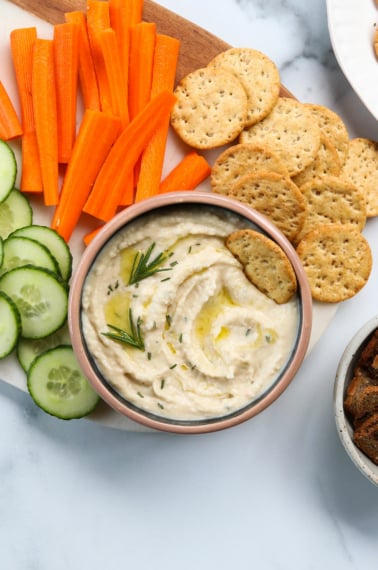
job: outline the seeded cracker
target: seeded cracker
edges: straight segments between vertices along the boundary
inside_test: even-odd
[[[234,74],[222,69],[206,68],[201,68],[189,74],[180,81],[174,92],[177,99],[173,107],[171,115],[171,125],[182,140],[192,147],[199,149],[206,149],[215,148],[234,141],[238,136],[245,124],[247,112],[247,96],[241,83]]]
[[[349,145],[349,135],[346,127],[340,116],[326,106],[307,103],[306,106],[311,111],[318,121],[321,131],[335,147],[338,154],[341,166],[344,164],[347,154]]]
[[[301,187],[301,191],[307,203],[307,216],[303,227],[296,239],[299,242],[306,234],[315,229],[320,225],[336,224],[350,225],[361,232],[366,222],[366,208],[364,195],[357,187],[350,182],[331,176],[325,176],[310,182]]]
[[[287,169],[281,159],[267,147],[251,144],[236,144],[223,151],[218,157],[213,166],[210,180],[213,191],[222,194],[227,194],[233,184],[245,175],[263,170],[264,171],[272,171],[284,175],[288,175]]]
[[[317,154],[320,146],[320,128],[318,122],[309,109],[297,100],[285,97],[280,97],[270,114],[264,119],[251,127],[244,129],[240,135],[239,142],[269,145],[273,151],[277,153],[285,164],[291,177],[302,171],[313,161]]]
[[[280,77],[278,69],[275,63],[264,54],[257,50],[249,48],[232,48],[217,55],[208,65],[212,67],[225,69],[236,75],[243,85],[247,94],[248,108],[246,125],[250,126],[260,121],[268,115],[278,100],[280,88]]]
[[[256,231],[249,229],[238,230],[229,235],[226,241],[226,245],[235,257],[240,261],[249,280],[262,292],[279,304],[286,303],[295,294],[297,285],[295,273],[288,258],[278,245],[269,238]]]
[[[297,252],[307,275],[313,299],[323,302],[336,303],[343,301],[356,295],[367,282],[372,268],[372,255],[368,242],[359,231],[348,226],[335,224],[331,226],[322,226],[306,235],[297,248]]]
[[[256,172],[245,176],[232,186],[228,194],[231,197],[247,204],[269,218],[282,232],[291,242],[295,241],[297,235],[302,229],[307,213],[306,204],[303,196],[291,179],[286,176],[271,172]]]
[[[348,155],[342,171],[342,176],[349,179],[359,188],[363,191],[366,201],[367,213],[367,217],[372,217],[378,215],[378,143],[364,138],[355,138],[350,141]]]

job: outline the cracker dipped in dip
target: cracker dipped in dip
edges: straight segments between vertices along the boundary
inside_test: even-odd
[[[247,220],[219,208],[199,208],[192,205],[167,208],[161,212],[148,214],[127,225],[112,237],[95,260],[84,286],[82,321],[86,344],[106,381],[124,398],[139,408],[156,415],[171,419],[192,420],[225,416],[250,404],[270,387],[286,363],[296,341],[298,330],[298,310],[296,297],[284,304],[278,304],[259,291],[246,277],[242,266],[225,245],[225,238],[237,229],[248,227]]]

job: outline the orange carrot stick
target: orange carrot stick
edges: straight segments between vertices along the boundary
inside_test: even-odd
[[[108,3],[100,0],[87,0],[87,23],[89,42],[98,84],[100,99],[101,110],[111,112],[111,99],[108,79],[99,36],[101,31],[110,27],[109,7]]]
[[[100,32],[99,37],[106,69],[108,79],[111,101],[112,111],[114,115],[120,117],[123,127],[129,123],[129,117],[124,78],[121,62],[117,45],[116,34],[113,29],[109,28]]]
[[[20,136],[22,133],[22,128],[18,117],[12,102],[5,87],[0,80],[0,139],[5,140],[10,140]]]
[[[24,132],[29,132],[35,130],[32,98],[31,94],[32,88],[32,52],[34,43],[37,38],[37,32],[35,27],[29,28],[21,28],[12,30],[10,36],[11,53],[17,82],[21,113],[21,122]]]
[[[65,23],[54,25],[54,56],[57,105],[58,150],[58,159],[59,163],[67,163],[71,155],[72,149],[76,135],[76,120],[77,98],[78,74],[79,40],[79,28],[75,23]]]
[[[129,93],[128,95],[130,119],[133,119],[148,102],[151,95],[152,75],[155,43],[156,39],[156,23],[142,22],[131,28],[130,33],[130,48],[129,71]]]
[[[135,199],[135,201],[139,201],[153,195],[158,194],[163,167],[169,124],[169,116],[166,121],[155,133],[143,153],[141,163]],[[156,39],[152,83],[151,96],[153,97],[163,90],[167,89],[173,91],[175,80],[180,41],[167,35],[158,34]]]
[[[120,132],[121,126],[119,119],[109,114],[94,110],[86,110],[77,135],[70,160],[68,164],[62,187],[59,203],[55,211],[51,225],[65,240],[69,240],[78,222],[84,205],[99,171],[110,149]]]
[[[84,211],[102,220],[107,221],[115,214],[120,202],[124,187],[133,168],[141,153],[146,146],[150,138],[163,121],[165,122],[176,99],[174,95],[168,91],[164,91],[151,100],[123,131],[112,148],[100,171],[90,195],[84,207]],[[130,197],[130,204],[133,198]]]
[[[144,4],[143,0],[108,0],[109,7],[110,23],[116,34],[121,63],[123,69],[125,85],[127,85],[128,81],[129,56],[130,40],[130,29],[134,26],[142,21],[143,5]]]
[[[178,164],[165,178],[160,185],[159,193],[164,193],[179,190],[193,190],[210,175],[211,167],[203,156],[198,154],[196,151],[190,151]]]
[[[42,192],[42,180],[35,126],[32,96],[32,60],[33,46],[37,36],[37,32],[35,27],[21,28],[12,30],[10,37],[11,54],[15,73],[21,112],[21,124],[23,132],[22,143],[21,168],[22,176],[21,174],[20,189],[24,192]]]
[[[45,205],[49,206],[58,204],[59,189],[58,152],[57,115],[54,63],[54,55],[53,40],[45,39],[37,39],[34,44],[32,63],[32,94],[33,106],[43,186],[44,201]]]
[[[79,56],[78,69],[80,85],[84,103],[84,107],[87,109],[93,109],[100,110],[100,101],[97,80],[92,57],[89,41],[88,34],[86,17],[84,13],[80,11],[73,11],[65,14],[65,18],[66,22],[76,24],[79,28]]]
[[[22,164],[21,172],[20,189],[24,192],[43,193],[42,175],[41,172],[38,145],[36,131],[30,131],[28,132],[24,132],[21,141],[21,166]]]

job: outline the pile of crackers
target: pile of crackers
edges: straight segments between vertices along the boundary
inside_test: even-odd
[[[367,218],[378,215],[378,146],[376,142],[362,138],[350,139],[345,124],[337,114],[325,106],[300,102],[293,98],[281,96],[279,71],[274,63],[264,54],[251,48],[232,48],[219,54],[208,65],[189,74],[180,81],[175,90],[176,100],[171,117],[171,125],[180,138],[188,145],[199,150],[220,149],[212,168],[211,185],[213,191],[239,200],[265,215],[280,229],[296,250],[308,277],[313,299],[330,303],[341,302],[355,295],[367,282],[372,268],[372,256],[369,244],[362,234]],[[248,251],[243,235],[243,252]]]

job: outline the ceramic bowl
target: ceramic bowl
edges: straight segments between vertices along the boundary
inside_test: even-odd
[[[310,290],[306,276],[293,247],[278,229],[264,216],[235,200],[213,193],[196,191],[194,192],[174,192],[148,199],[125,209],[104,226],[86,249],[76,269],[72,282],[69,303],[69,325],[74,349],[83,371],[102,399],[116,411],[150,428],[177,433],[199,433],[210,432],[234,426],[258,414],[279,397],[293,379],[306,354],[310,338],[312,321],[312,302]],[[298,284],[296,298],[298,317],[296,334],[289,357],[275,378],[262,394],[242,408],[223,416],[204,419],[168,419],[156,413],[147,412],[119,395],[100,371],[88,347],[83,331],[83,292],[88,274],[96,264],[97,257],[103,248],[115,234],[139,217],[153,213],[157,216],[163,211],[177,206],[213,209],[228,212],[240,216],[247,225],[251,225],[274,240],[287,255],[296,274]]]
[[[353,428],[345,412],[343,403],[345,398],[347,388],[353,377],[353,373],[361,352],[371,334],[378,328],[378,315],[370,320],[357,331],[345,349],[338,366],[334,388],[334,406],[336,426],[342,443],[346,451],[350,458],[359,470],[374,484],[378,486],[378,465],[375,465],[355,444],[353,440]]]

